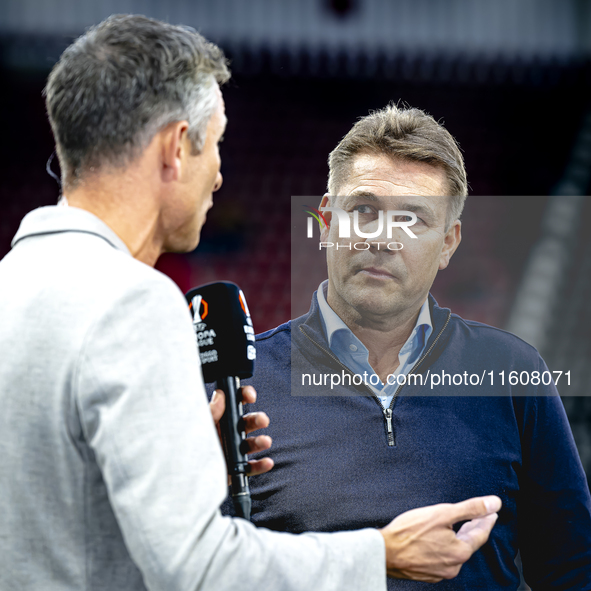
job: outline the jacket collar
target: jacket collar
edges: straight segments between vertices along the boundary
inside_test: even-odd
[[[31,236],[35,236],[67,232],[78,232],[96,235],[106,241],[115,248],[130,255],[128,248],[118,235],[95,215],[85,210],[69,206],[47,206],[33,210],[24,217],[17,232],[12,241],[11,246],[14,247],[18,242]]]
[[[291,322],[291,327],[292,343],[304,348],[305,349],[309,348],[310,338],[327,351],[331,351],[330,350],[322,325],[317,297],[317,293],[315,291],[312,298],[310,310],[307,314],[296,319]],[[427,343],[425,349],[431,356],[443,346],[445,345],[449,337],[448,323],[452,312],[448,309],[439,307],[434,297],[429,293],[429,303],[433,325],[433,330]],[[437,347],[433,346],[437,341]]]

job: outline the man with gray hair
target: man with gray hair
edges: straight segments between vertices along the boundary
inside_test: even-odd
[[[259,391],[256,407],[265,409],[273,419],[267,433],[273,437],[275,469],[252,480],[252,521],[261,526],[288,532],[341,530],[380,526],[412,507],[451,502],[482,494],[497,494],[504,507],[487,543],[464,565],[457,578],[439,583],[440,589],[497,591],[518,588],[520,578],[514,559],[520,550],[526,581],[535,589],[591,589],[591,503],[588,487],[560,399],[546,366],[535,349],[509,333],[462,318],[439,306],[429,292],[438,271],[446,268],[461,240],[461,215],[468,191],[462,154],[451,134],[421,110],[390,105],[359,120],[330,154],[328,190],[319,208],[324,220],[319,247],[326,252],[328,278],[313,295],[310,312],[257,337],[257,371],[250,383]],[[388,589],[424,589],[421,582],[388,580]],[[513,380],[513,373],[529,379]]]
[[[25,217],[13,241],[13,249],[0,263],[0,354],[0,499],[0,588],[15,590],[228,590],[241,585],[262,591],[385,589],[386,574],[435,580],[455,575],[472,553],[486,541],[501,501],[492,496],[439,507],[416,509],[377,530],[293,536],[257,529],[247,521],[222,517],[218,508],[226,494],[226,469],[213,422],[223,413],[224,401],[220,395],[208,409],[190,315],[181,292],[169,279],[151,268],[162,252],[187,252],[196,247],[214,193],[222,184],[218,144],[227,124],[219,85],[230,76],[222,52],[192,30],[137,16],[119,15],[91,28],[67,49],[51,73],[46,87],[47,107],[63,175],[63,196],[59,206],[37,209]],[[269,423],[263,412],[246,416],[247,433]],[[268,436],[248,439],[251,452],[269,448]],[[269,458],[251,462],[253,475],[270,469]],[[473,518],[456,536],[449,523]],[[247,386],[242,393],[246,402],[254,402],[255,391]]]

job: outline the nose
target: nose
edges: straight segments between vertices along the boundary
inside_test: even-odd
[[[223,177],[220,171],[218,171],[213,189],[213,193],[214,192],[218,191],[221,187],[223,183]]]
[[[382,251],[391,254],[403,249],[403,244],[394,240],[385,240],[383,241],[373,240],[369,242],[369,250],[374,251]]]
[[[403,247],[401,243],[396,241],[396,239],[393,233],[391,238],[388,238],[388,233],[386,227],[385,223],[382,231],[377,237],[365,240],[369,245],[369,249],[372,251],[381,251],[392,254],[399,250]]]
[[[391,254],[399,250],[399,243],[396,242],[394,236],[389,239],[387,225],[385,222],[372,229],[380,233],[378,235],[371,238],[366,238],[365,242],[369,244],[369,249],[373,252],[381,251]]]

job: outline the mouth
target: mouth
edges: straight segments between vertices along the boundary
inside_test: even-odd
[[[395,277],[394,275],[383,269],[372,267],[364,268],[358,272],[362,274],[368,276],[372,278],[381,279],[394,279]]]

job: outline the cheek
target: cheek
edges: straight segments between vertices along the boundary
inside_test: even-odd
[[[411,271],[413,267],[425,271],[439,268],[441,249],[441,245],[431,241],[422,240],[420,236],[417,240],[413,240],[410,244],[406,240],[405,247],[401,253]]]
[[[326,251],[326,258],[327,266],[329,273],[330,274],[332,274],[335,270],[336,272],[336,260],[334,256],[334,252],[332,248],[328,248]]]
[[[349,251],[348,249],[338,250],[333,247],[328,249],[327,250],[327,267],[329,271],[329,275],[338,281],[346,281],[352,274],[351,267],[354,261],[351,259],[357,251]]]
[[[342,260],[340,260],[339,252],[337,252],[333,247],[327,249],[327,267],[330,276],[336,277],[340,275],[339,271],[342,266]]]

